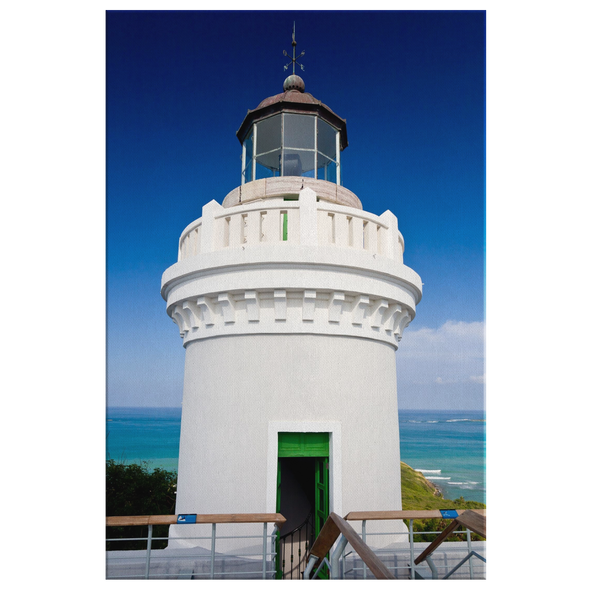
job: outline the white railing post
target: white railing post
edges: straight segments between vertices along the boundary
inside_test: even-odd
[[[366,544],[366,520],[362,520],[362,539],[365,544]],[[363,579],[367,579],[367,566],[363,559]]]
[[[310,555],[310,557],[303,576],[304,579],[310,579],[310,575],[313,568],[315,564],[318,560],[318,557],[314,555]]]
[[[426,557],[426,560],[431,570],[432,574],[432,579],[434,580],[438,579],[438,571],[433,561],[432,560],[431,555],[430,555]]]
[[[300,222],[300,244],[308,246],[317,246],[318,242],[318,226],[317,203],[317,195],[311,188],[304,188],[299,194]]]
[[[202,211],[201,234],[201,252],[206,253],[215,251],[218,247],[216,242],[218,238],[217,236],[215,215],[221,213],[224,209],[220,204],[213,200],[203,206]]]
[[[387,210],[379,216],[379,218],[387,228],[382,227],[379,233],[381,237],[381,254],[397,262],[401,262],[402,253],[397,251],[399,247],[398,238],[398,221],[394,214],[391,211]]]
[[[414,538],[413,523],[413,519],[410,519],[409,523],[410,523],[409,531],[410,533],[410,563],[411,579],[415,579],[415,575],[414,552]]]
[[[210,578],[213,579],[215,571],[215,549],[216,527],[216,523],[212,523],[211,549],[211,557],[210,574]]]
[[[337,545],[332,556],[331,560],[331,565],[330,569],[331,573],[331,579],[343,579],[343,573],[340,567],[340,559],[348,542],[348,541],[344,535],[341,535],[340,540]]]
[[[271,562],[272,573],[271,577],[274,577],[276,580],[277,561],[277,539],[279,530],[276,524],[273,526],[273,530],[271,534],[271,551],[270,553],[272,557]]]
[[[467,540],[469,559],[468,559],[470,575],[470,579],[472,580],[473,578],[473,565],[471,556],[472,552],[471,541],[471,531],[467,528],[466,530]]]
[[[147,549],[146,554],[146,562],[145,579],[149,579],[149,574],[151,554],[152,538],[152,529],[153,525],[149,524],[148,527]]]
[[[267,523],[265,522],[263,526],[263,579],[266,579],[266,575],[267,565],[266,561],[267,555]]]

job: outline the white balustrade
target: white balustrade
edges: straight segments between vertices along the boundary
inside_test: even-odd
[[[300,200],[271,199],[245,205],[225,208],[213,200],[203,208],[203,216],[187,227],[180,238],[179,249],[179,261],[207,252],[257,245],[286,243],[313,246],[329,246],[362,250],[374,256],[381,256],[403,263],[403,239],[397,228],[397,219],[389,210],[379,216],[354,208],[323,202],[317,202],[315,193],[310,189],[304,189],[300,195]]]

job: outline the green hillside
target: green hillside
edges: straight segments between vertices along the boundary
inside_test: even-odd
[[[462,498],[455,500],[444,499],[440,491],[419,472],[413,470],[410,466],[401,461],[402,504],[404,510],[459,509],[485,508],[485,504],[473,501],[467,501]]]
[[[451,509],[486,509],[485,504],[460,498],[454,500],[444,499],[440,491],[419,472],[414,470],[407,464],[401,461],[402,506],[402,510],[428,510]],[[439,519],[416,520],[413,525],[414,531],[423,531],[427,530],[434,531],[443,530],[450,521]],[[433,536],[416,536],[415,541],[433,541]],[[449,540],[466,540],[464,535],[453,535]],[[477,540],[478,536],[473,534],[472,539]]]

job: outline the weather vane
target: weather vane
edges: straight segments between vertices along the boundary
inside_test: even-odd
[[[306,53],[303,50],[300,55],[296,56],[296,46],[297,44],[295,38],[295,21],[294,23],[292,37],[293,56],[290,63],[289,63],[284,66],[284,70],[287,70],[292,64],[293,70],[293,74],[295,74],[295,65],[299,65],[302,71],[304,71],[304,66],[296,61]],[[288,53],[284,50],[283,52],[284,56],[289,57]]]

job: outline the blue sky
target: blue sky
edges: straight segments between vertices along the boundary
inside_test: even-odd
[[[361,12],[113,12],[106,15],[107,379],[109,405],[179,406],[181,402],[184,352],[176,325],[168,318],[159,290],[162,272],[175,262],[180,231],[200,215],[202,205],[213,199],[219,201],[240,182],[240,146],[235,133],[247,112],[267,97],[281,92],[288,61],[281,52],[291,52],[291,29],[296,20],[298,50],[307,52],[301,60],[306,90],[347,120],[349,145],[342,155],[342,183],[360,198],[366,210],[379,214],[388,208],[397,216],[406,246],[404,262],[421,275],[425,292],[398,351],[398,393],[400,408],[482,408],[484,404],[485,130],[485,13],[481,11]]]

